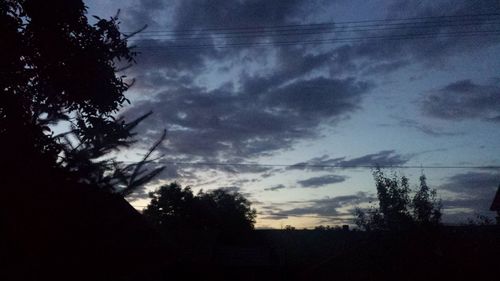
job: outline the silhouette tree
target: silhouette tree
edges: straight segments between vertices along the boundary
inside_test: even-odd
[[[420,178],[420,185],[413,198],[410,198],[411,191],[408,179],[404,176],[398,177],[395,173],[391,177],[384,175],[380,168],[374,170],[373,174],[377,190],[377,195],[379,203],[379,207],[371,207],[367,210],[357,209],[355,211],[357,225],[366,230],[401,230],[418,225],[423,226],[432,226],[440,223],[441,215],[441,202],[437,199],[436,190],[432,190],[428,187],[424,174]]]
[[[132,131],[146,115],[131,122],[116,117],[120,109],[128,102],[123,93],[132,85],[117,71],[134,63],[134,53],[127,45],[127,37],[119,33],[117,16],[107,19],[96,18],[94,25],[87,21],[86,8],[81,0],[55,0],[50,2],[33,0],[0,0],[0,156],[0,172],[2,195],[0,199],[0,240],[10,246],[2,256],[15,258],[2,262],[2,276],[11,274],[18,280],[50,279],[55,280],[87,280],[101,277],[116,280],[132,280],[128,273],[135,272],[139,275],[146,273],[144,264],[152,265],[154,256],[149,249],[154,246],[154,233],[139,214],[122,198],[161,171],[161,167],[152,167],[151,152],[159,143],[155,144],[139,163],[125,165],[109,156],[110,152],[130,145],[134,135]],[[67,127],[71,128],[66,133],[56,134],[55,127]],[[129,258],[130,253],[134,253],[134,259]]]
[[[120,68],[134,63],[135,54],[127,45],[127,37],[119,33],[117,16],[107,19],[96,18],[95,25],[89,24],[85,15],[86,8],[81,0],[54,0],[48,5],[42,1],[31,0],[17,1],[0,0],[0,36],[2,42],[0,53],[1,68],[0,83],[0,151],[2,158],[0,170],[18,185],[23,174],[35,167],[38,172],[35,177],[24,177],[25,184],[29,185],[40,182],[44,176],[53,181],[54,173],[61,173],[63,179],[87,183],[109,191],[126,195],[161,171],[161,166],[147,172],[151,150],[142,162],[131,165],[125,165],[111,158],[103,161],[103,156],[116,149],[132,144],[133,128],[149,114],[130,122],[113,117],[123,105],[128,102],[123,93],[132,85],[124,81],[125,77],[116,75]],[[68,122],[72,129],[67,133],[55,135],[53,126]]]
[[[419,188],[414,196],[412,201],[413,213],[413,217],[416,222],[422,225],[435,225],[439,223],[441,219],[441,201],[437,198],[436,189],[430,189],[427,184],[425,175],[421,175],[420,179],[420,184]]]
[[[195,211],[195,197],[190,187],[183,188],[175,182],[168,185],[161,186],[157,191],[149,193],[151,200],[147,207],[143,212],[143,215],[157,227],[161,229],[184,229],[190,227],[194,227],[200,224],[198,214]]]
[[[254,228],[256,214],[256,210],[251,208],[251,203],[241,193],[234,191],[229,191],[225,189],[218,189],[205,192],[201,191],[195,196],[189,187],[182,188],[178,183],[173,183],[160,187],[157,191],[150,193],[151,201],[143,213],[145,217],[165,233],[180,231],[184,232],[189,231],[214,232],[224,239],[230,239],[249,232]]]

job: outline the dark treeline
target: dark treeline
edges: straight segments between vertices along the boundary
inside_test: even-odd
[[[0,0],[0,173],[2,193],[0,200],[0,280],[186,280],[193,277],[223,280],[412,280],[433,279],[480,280],[495,272],[500,250],[499,228],[495,226],[446,227],[441,224],[440,201],[423,176],[413,196],[407,179],[384,175],[379,169],[374,172],[379,204],[356,212],[359,231],[333,228],[319,228],[315,230],[254,230],[256,213],[247,199],[239,192],[223,189],[195,193],[175,183],[163,186],[151,194],[151,202],[141,215],[124,198],[160,173],[164,167],[156,167],[149,157],[166,135],[161,136],[139,163],[125,164],[109,156],[110,152],[129,147],[134,141],[134,129],[149,113],[131,122],[115,116],[128,101],[123,94],[131,85],[119,74],[119,70],[134,65],[135,52],[126,46],[128,37],[119,32],[117,16],[107,19],[96,18],[94,24],[89,23],[83,2],[79,0],[38,1],[34,0]],[[57,134],[53,127],[64,123],[71,129]]]

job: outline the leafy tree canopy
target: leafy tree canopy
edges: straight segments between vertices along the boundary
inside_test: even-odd
[[[2,43],[0,47],[0,147],[3,159],[1,170],[13,178],[33,166],[40,171],[36,181],[41,182],[43,174],[48,176],[50,169],[61,171],[66,177],[126,195],[136,187],[160,172],[161,167],[147,173],[144,169],[147,159],[139,163],[126,166],[112,159],[102,160],[104,156],[114,150],[131,144],[132,130],[145,116],[128,123],[114,117],[120,108],[128,101],[123,94],[132,85],[117,73],[121,67],[133,64],[135,54],[127,45],[127,37],[119,32],[117,16],[107,19],[96,18],[95,24],[89,24],[86,15],[86,8],[81,0],[55,0],[50,2],[31,0],[0,0],[0,37]],[[55,135],[53,125],[68,122],[72,130],[63,134]]]
[[[378,201],[378,207],[372,207],[367,210],[356,209],[356,224],[361,228],[367,230],[402,230],[417,226],[429,227],[439,225],[441,218],[441,203],[437,196],[435,189],[430,189],[427,184],[425,175],[420,176],[420,185],[411,198],[412,192],[409,186],[409,180],[404,176],[399,177],[395,173],[391,176],[386,176],[378,167],[373,173],[374,179],[376,184]]]
[[[182,188],[178,183],[172,183],[161,187],[157,191],[150,193],[151,201],[143,213],[146,217],[149,220],[164,232],[175,231],[215,231],[226,237],[232,236],[243,233],[253,229],[255,223],[256,213],[255,209],[251,209],[251,203],[241,193],[234,191],[229,191],[225,189],[218,189],[205,192],[201,191],[195,196],[189,187]]]

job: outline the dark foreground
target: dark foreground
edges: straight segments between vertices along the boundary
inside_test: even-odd
[[[500,280],[500,226],[489,226],[442,227],[436,230],[417,230],[394,233],[329,230],[257,230],[246,236],[241,236],[233,241],[222,239],[215,234],[186,233],[180,232],[170,237],[161,237],[122,197],[111,195],[100,195],[88,188],[76,186],[72,189],[57,190],[52,193],[35,189],[30,192],[36,196],[22,197],[12,193],[9,200],[3,200],[5,208],[0,213],[0,280],[189,280],[193,279],[214,280]],[[78,198],[78,200],[58,200],[62,198]]]
[[[258,230],[255,234],[254,243],[228,246],[216,245],[207,252],[199,251],[195,256],[200,260],[169,265],[164,272],[164,278],[178,276],[172,280],[183,280],[188,277],[208,277],[220,280],[499,280],[500,236],[500,227],[475,227],[445,227],[436,231],[403,232],[399,233],[380,233],[305,230],[282,231],[278,230]]]

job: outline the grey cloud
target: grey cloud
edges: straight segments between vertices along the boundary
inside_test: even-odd
[[[491,172],[480,171],[476,172],[470,172],[457,174],[447,178],[447,182],[439,188],[457,193],[468,194],[472,196],[489,196],[493,198],[496,189],[500,183],[500,174],[497,172]]]
[[[424,113],[433,117],[450,120],[460,120],[472,118],[477,118],[492,121],[500,120],[500,86],[494,84],[480,85],[468,80],[461,80],[447,85],[439,90],[432,91],[425,95],[420,107]]]
[[[474,214],[490,214],[489,208],[492,202],[500,182],[500,173],[496,172],[476,171],[478,172],[472,172],[460,173],[447,178],[446,183],[440,186],[439,189],[449,191],[455,195],[448,198],[444,198],[442,203],[445,216],[442,218],[446,221],[463,222]],[[468,210],[467,212],[460,214],[448,215],[446,214],[455,209]]]
[[[364,167],[387,166],[396,166],[403,165],[409,161],[412,155],[402,155],[397,153],[393,150],[384,150],[379,152],[365,155],[360,157],[348,159],[345,157],[335,158],[331,158],[327,155],[320,156],[304,162],[297,163],[287,168],[289,170],[296,169],[311,170],[309,171],[322,170],[329,167],[325,166],[335,166],[340,168],[345,167]]]
[[[389,7],[387,17],[388,19],[424,17],[436,17],[431,20],[422,20],[408,27],[400,27],[383,30],[373,30],[357,32],[353,37],[366,38],[357,43],[345,44],[335,50],[335,56],[344,61],[343,65],[349,65],[351,69],[355,69],[367,74],[382,74],[400,69],[410,64],[420,63],[430,67],[440,67],[452,56],[477,51],[479,45],[482,49],[499,43],[494,36],[485,36],[484,31],[492,30],[491,25],[487,17],[473,18],[474,25],[467,25],[471,20],[466,20],[459,24],[455,23],[451,24],[447,22],[450,18],[440,18],[442,11],[447,11],[449,16],[470,14],[468,7],[474,4],[474,0],[457,1],[453,0],[446,1],[428,1],[416,7],[412,1],[394,1],[393,5]],[[489,9],[483,8],[487,5],[483,5],[478,14],[491,13],[491,10],[500,10],[500,2],[494,1]],[[333,73],[342,69],[335,63],[331,65]],[[467,33],[477,34],[483,31],[483,36],[467,36]],[[426,34],[424,39],[416,39],[418,34]],[[403,40],[396,40],[396,38],[407,38]]]
[[[184,0],[176,7],[175,14],[175,30],[181,30],[211,27],[226,27],[233,28],[253,26],[256,27],[266,25],[282,25],[286,23],[290,23],[295,13],[300,12],[300,6],[306,2],[297,0],[283,1],[269,1],[265,0],[247,1],[228,1],[198,0],[194,1],[190,0]]]
[[[144,187],[141,187],[136,190],[127,197],[128,202],[132,202],[143,199],[147,199],[149,198],[149,194],[148,193]]]
[[[283,184],[277,184],[279,185],[272,186],[268,188],[263,189],[266,191],[275,191],[286,188]]]
[[[277,48],[276,65],[273,70],[272,73],[264,76],[251,76],[244,72],[240,79],[245,92],[251,93],[255,95],[265,93],[269,90],[281,85],[287,81],[291,81],[294,79],[327,65],[332,58],[332,53],[328,52],[313,54],[307,53],[307,49],[303,48]]]
[[[348,160],[344,160],[339,162],[339,166],[351,167],[362,166],[395,166],[402,165],[408,162],[410,158],[410,156],[398,154],[393,150],[385,150],[377,153],[369,154],[361,157],[355,158]]]
[[[493,199],[494,198],[488,198],[484,197],[486,198],[469,198],[451,199],[447,199],[442,201],[443,208],[446,210],[449,209],[469,209],[479,212],[489,211],[489,208]]]
[[[189,74],[199,73],[215,61],[219,62],[243,59],[239,55],[249,50],[248,45],[257,40],[282,40],[282,38],[274,37],[263,38],[262,34],[267,34],[264,29],[257,33],[251,33],[243,31],[224,32],[221,36],[219,28],[233,28],[254,26],[277,25],[296,23],[293,19],[304,12],[303,5],[311,5],[310,1],[268,1],[264,0],[252,1],[219,1],[204,0],[200,1],[173,1],[166,5],[142,2],[125,10],[125,21],[128,26],[135,25],[142,26],[144,22],[152,24],[152,33],[140,33],[131,39],[134,45],[138,46],[139,55],[137,59],[140,63],[137,67],[129,72],[131,76],[142,76],[148,78],[145,72],[164,70],[168,70],[170,77],[183,71]],[[267,81],[283,82],[283,78],[290,79],[307,69],[312,69],[320,63],[325,64],[324,57],[329,55],[318,55],[304,54],[305,50],[299,50],[291,48],[282,48],[277,57],[282,72]],[[250,56],[242,56],[254,62],[260,57],[264,57],[270,50],[249,51]],[[213,47],[222,43],[245,44],[246,48],[228,48],[221,50]],[[162,29],[175,30],[175,33],[154,33],[154,29]],[[188,31],[198,29],[203,30],[198,32]],[[202,47],[193,49],[193,45]],[[259,81],[267,78],[260,77]]]
[[[398,117],[394,117],[398,120],[398,126],[415,129],[416,130],[421,132],[429,136],[438,137],[448,136],[446,137],[462,135],[464,134],[461,132],[454,132],[440,128],[436,126],[425,124],[419,121],[411,119]],[[391,125],[387,125],[385,126],[389,126]]]
[[[268,218],[282,219],[291,216],[305,216],[309,215],[326,216],[344,216],[350,214],[347,212],[342,212],[337,209],[346,208],[353,209],[356,205],[367,202],[370,202],[375,198],[363,192],[359,192],[355,194],[342,196],[321,198],[322,199],[311,200],[299,202],[288,202],[291,203],[297,203],[304,204],[307,206],[288,209],[284,210],[280,208],[270,208],[264,213],[269,216]]]
[[[344,182],[347,178],[348,177],[336,175],[323,175],[325,176],[314,177],[304,180],[302,180],[297,182],[301,187],[308,188],[316,188],[327,185],[332,184]]]
[[[226,158],[241,157],[245,158],[272,153],[289,147],[298,140],[316,137],[316,127],[325,122],[335,122],[357,109],[361,98],[370,88],[367,83],[357,81],[351,78],[338,79],[315,78],[310,80],[295,82],[254,99],[251,93],[243,92],[235,93],[224,88],[208,91],[203,88],[192,87],[188,88],[183,87],[158,95],[152,100],[147,100],[137,104],[124,113],[126,117],[138,116],[142,113],[151,110],[155,113],[144,121],[143,128],[156,129],[168,128],[167,139],[161,151],[167,155],[182,155],[201,158],[207,160],[216,160],[222,157]]]
[[[337,158],[331,158],[327,155],[323,155],[323,156],[313,158],[305,162],[300,162],[286,168],[288,170],[295,170],[293,169],[306,170],[315,171],[324,169],[325,168],[320,166],[325,166],[336,165],[341,161],[345,159],[345,157]]]
[[[380,75],[389,74],[387,73],[393,72],[410,64],[411,63],[407,60],[398,60],[394,61],[386,62],[371,64],[367,67],[363,69],[362,74],[365,75],[377,74]]]
[[[138,35],[136,43],[140,46],[147,46],[151,49],[144,48],[138,59],[140,63],[134,74],[140,75],[153,69],[166,69],[178,72],[198,73],[215,60],[234,59],[249,48],[233,48],[218,50],[213,48],[216,41],[209,37],[220,28],[231,28],[259,26],[270,26],[305,23],[297,19],[305,19],[315,12],[322,11],[332,8],[328,2],[306,1],[219,1],[205,0],[201,1],[172,1],[167,4],[156,1],[143,1],[126,10],[124,23],[142,26],[139,21],[153,22],[153,28],[176,29],[178,36],[145,38],[149,36]],[[471,38],[464,36],[445,37],[440,35],[447,32],[468,32],[485,29],[482,25],[455,27],[446,26],[446,19],[435,18],[430,29],[425,20],[406,29],[375,30],[359,32],[353,32],[352,36],[367,38],[359,42],[348,43],[319,53],[317,46],[281,47],[271,48],[278,53],[275,58],[278,62],[269,76],[245,75],[253,79],[243,82],[250,89],[269,86],[276,86],[318,68],[329,66],[331,75],[338,77],[359,69],[361,74],[381,74],[391,72],[416,62],[423,62],[427,64],[437,64],[446,59],[449,55],[476,50],[478,45],[484,48],[499,43],[493,38],[485,36]],[[454,11],[453,14],[467,14],[467,8],[472,4],[472,0],[458,1],[429,1],[416,7],[410,3],[401,3],[397,1],[389,8],[387,18],[423,17],[440,16],[443,10]],[[424,40],[376,40],[369,37],[394,36],[433,32]],[[249,61],[254,61],[263,54],[273,54],[269,50],[252,52]],[[172,48],[172,45],[192,45],[196,43],[205,46],[194,50],[187,48]],[[248,43],[256,40],[250,36],[246,36],[244,41],[240,38],[222,40]],[[185,29],[202,29],[203,32],[194,33],[186,37]],[[485,17],[473,20],[478,24],[484,23]],[[481,9],[488,14],[487,5],[481,5]],[[264,40],[282,40],[282,38],[260,38]],[[500,9],[499,3],[492,3],[493,8]],[[323,33],[314,38],[330,37]],[[310,35],[300,35],[301,41]]]
[[[259,216],[259,219],[270,220],[283,220],[288,219],[288,216],[286,215],[266,215],[262,216]]]
[[[229,193],[239,193],[241,192],[241,188],[237,186],[228,186],[226,187],[221,187],[220,189],[225,191]]]
[[[342,80],[322,78],[316,78],[311,80],[301,81],[288,85],[273,92],[268,95],[268,100],[273,110],[284,111],[290,111],[294,115],[298,115],[304,118],[310,119],[314,116],[336,116],[346,111],[351,111],[357,109],[361,100],[361,94],[366,92],[371,88],[369,83],[356,81],[352,78]]]

